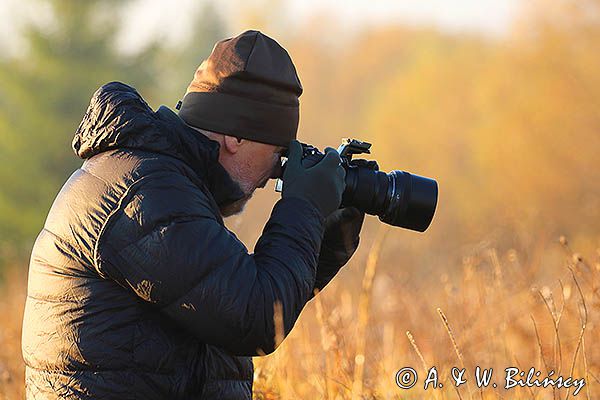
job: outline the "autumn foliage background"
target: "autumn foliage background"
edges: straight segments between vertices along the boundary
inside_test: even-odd
[[[319,15],[291,27],[277,15],[284,2],[264,1],[245,4],[235,18],[222,16],[217,2],[198,7],[193,32],[186,42],[165,46],[159,37],[136,53],[119,51],[116,29],[132,17],[123,2],[51,0],[35,2],[37,12],[48,14],[43,24],[36,18],[21,28],[26,47],[19,54],[0,58],[0,398],[23,398],[23,365],[20,354],[20,332],[29,252],[53,199],[68,175],[80,165],[69,144],[95,88],[116,79],[134,85],[153,107],[176,104],[201,60],[208,55],[215,41],[253,27],[277,39],[291,53],[304,87],[299,138],[320,147],[337,145],[342,137],[354,137],[373,143],[372,156],[383,170],[401,169],[437,179],[440,187],[438,209],[430,229],[424,234],[384,226],[374,216],[366,219],[358,252],[335,280],[306,308],[291,335],[273,355],[255,359],[255,397],[260,398],[434,398],[438,399],[509,398],[562,399],[573,396],[572,391],[533,388],[503,389],[477,389],[472,382],[453,389],[448,371],[452,367],[494,367],[496,372],[511,366],[585,378],[587,385],[577,397],[600,398],[600,296],[600,0],[524,1],[507,35],[498,36],[442,31],[436,28],[401,25],[369,26],[349,30],[336,23],[335,15]],[[246,212],[226,223],[251,250],[278,196],[270,184],[251,201]],[[408,391],[400,390],[393,381],[397,369],[411,365],[421,376],[420,384]],[[422,391],[423,371],[436,365],[445,388]]]

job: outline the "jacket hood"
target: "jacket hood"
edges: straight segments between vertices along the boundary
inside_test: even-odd
[[[128,148],[160,153],[180,159],[190,166],[207,185],[217,204],[221,206],[243,198],[245,194],[218,161],[220,144],[189,127],[169,108],[161,106],[155,113],[134,88],[119,82],[111,82],[101,87],[94,93],[89,106],[75,134],[72,144],[73,149],[80,158],[86,159],[105,151],[120,148]]]

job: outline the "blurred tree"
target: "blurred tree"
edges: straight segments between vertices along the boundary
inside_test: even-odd
[[[126,23],[127,18],[118,18],[123,2],[107,1],[46,0],[39,3],[51,9],[50,24],[42,26],[31,22],[22,30],[28,46],[25,56],[16,59],[0,60],[0,158],[3,164],[0,173],[0,264],[10,258],[27,256],[36,234],[40,230],[52,200],[66,178],[81,162],[71,151],[72,136],[87,107],[90,97],[99,86],[110,81],[119,80],[134,86],[149,100],[166,98],[171,103],[184,88],[183,82],[192,76],[199,54],[209,52],[216,35],[220,35],[220,21],[209,7],[200,9],[194,25],[192,38],[177,49],[167,49],[156,41],[134,54],[125,56],[116,52],[115,40],[121,23]]]
[[[204,59],[208,58],[216,42],[227,37],[226,24],[223,17],[218,13],[214,2],[204,2],[196,9],[189,35],[182,43],[169,47],[164,46],[160,49],[161,55],[157,57],[158,65],[154,79],[156,82],[157,94],[156,102],[170,106],[174,106],[178,100],[182,98],[188,85],[193,78],[195,71]]]
[[[354,135],[374,143],[373,154],[384,170],[403,169],[437,178],[440,183],[440,200],[433,225],[424,237],[404,235],[400,230],[393,230],[398,239],[393,246],[405,246],[401,251],[419,254],[415,249],[433,245],[442,254],[464,254],[466,248],[477,248],[482,238],[490,239],[498,246],[518,248],[538,239],[542,232],[550,237],[577,232],[583,236],[597,233],[597,227],[586,222],[600,219],[600,172],[594,167],[600,147],[600,77],[600,53],[596,50],[600,36],[600,0],[555,0],[552,7],[537,6],[522,15],[522,24],[515,27],[508,38],[501,40],[466,34],[450,34],[430,29],[383,27],[363,32],[339,51],[327,52],[312,43],[299,45],[294,51],[306,89],[301,124],[319,145],[330,144],[341,136]],[[419,259],[420,266],[428,263]]]
[[[290,33],[290,21],[286,15],[286,3],[282,0],[247,0],[246,2],[234,2],[235,11],[230,18],[233,32],[235,31],[234,35],[239,33],[248,29],[254,29],[259,30],[266,34],[277,38],[278,41]]]

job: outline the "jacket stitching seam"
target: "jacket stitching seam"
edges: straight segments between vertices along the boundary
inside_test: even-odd
[[[111,186],[108,182],[90,171],[86,168],[87,162],[84,162],[80,169],[81,170],[86,173],[102,182],[109,188],[111,188]]]
[[[75,258],[83,265],[87,265],[83,257],[79,256],[82,252],[81,250],[73,246],[68,240],[57,234],[45,227],[43,227],[42,230],[53,236],[57,240],[64,246],[69,248],[74,258]],[[88,276],[82,275],[83,277],[88,278]],[[94,260],[91,261],[94,262]]]
[[[93,257],[94,267],[102,277],[107,278],[106,274],[103,273],[100,268],[99,249],[101,242],[106,231],[113,218],[118,212],[122,211],[122,208],[126,200],[128,200],[138,187],[141,184],[145,181],[157,175],[163,174],[165,173],[162,171],[148,174],[141,177],[130,185],[121,196],[118,201],[116,207],[110,212],[102,225],[95,244]]]

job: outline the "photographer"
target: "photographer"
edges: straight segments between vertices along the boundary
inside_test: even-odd
[[[339,209],[346,178],[337,150],[329,148],[317,164],[307,169],[301,162],[302,148],[296,137],[302,88],[289,54],[273,40],[256,31],[248,31],[217,43],[209,58],[200,65],[185,95],[178,115],[164,106],[154,112],[132,87],[116,82],[102,86],[94,95],[73,140],[73,150],[85,161],[60,190],[33,248],[23,329],[23,354],[26,364],[27,399],[139,398],[148,399],[251,399],[253,372],[251,356],[275,351],[274,306],[280,303],[286,336],[315,289],[322,289],[355,252],[364,214],[353,207]],[[241,212],[255,189],[264,187],[269,178],[277,176],[281,155],[288,151],[282,198],[276,204],[252,255],[224,225],[222,218]]]

